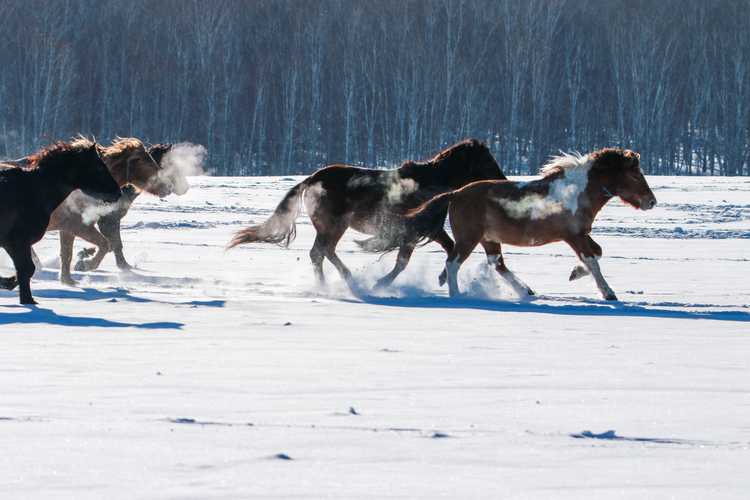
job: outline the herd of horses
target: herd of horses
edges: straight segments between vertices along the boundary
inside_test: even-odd
[[[405,269],[416,246],[435,240],[447,253],[446,265],[439,277],[440,285],[448,284],[450,297],[458,296],[457,270],[480,243],[491,266],[522,296],[534,293],[505,266],[500,245],[537,246],[559,241],[567,242],[581,261],[571,272],[571,281],[592,274],[603,299],[616,301],[616,296],[603,277],[598,263],[603,249],[589,236],[595,216],[611,198],[617,197],[637,209],[650,210],[657,202],[642,172],[638,153],[609,148],[584,155],[563,153],[541,169],[542,178],[529,182],[508,181],[486,144],[474,139],[467,139],[422,162],[408,161],[393,170],[376,170],[340,165],[328,166],[314,173],[288,191],[267,221],[237,232],[226,248],[254,242],[274,243],[286,248],[296,236],[295,222],[304,206],[317,233],[310,255],[317,280],[324,284],[323,262],[327,258],[346,281],[352,274],[336,253],[336,246],[349,227],[372,237],[356,242],[366,251],[382,253],[399,249],[393,270],[377,281],[376,288],[387,287]],[[130,268],[123,254],[119,222],[142,190],[159,197],[184,194],[190,186],[178,169],[167,171],[161,165],[171,146],[159,144],[147,149],[138,139],[119,139],[107,148],[81,137],[70,143],[59,142],[31,156],[0,165],[0,245],[8,251],[18,272],[13,278],[0,278],[0,288],[12,289],[18,286],[21,304],[35,304],[28,283],[35,270],[32,247],[47,231],[60,230],[60,281],[76,285],[70,274],[73,242],[76,235],[95,245],[97,250],[85,250],[75,268],[79,271],[96,269],[108,251],[114,251],[118,268]],[[445,219],[449,219],[453,238],[445,231]]]

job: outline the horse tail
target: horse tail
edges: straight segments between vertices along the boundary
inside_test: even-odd
[[[271,217],[263,223],[236,232],[233,238],[227,246],[227,250],[242,244],[254,242],[274,243],[286,249],[296,237],[296,226],[295,222],[301,212],[302,204],[302,197],[308,185],[310,179],[309,177],[288,191],[286,195],[278,205]]]
[[[366,251],[376,253],[382,253],[391,251],[402,246],[411,245],[416,245],[423,241],[427,243],[435,239],[443,229],[452,197],[454,192],[449,192],[434,197],[422,205],[403,215],[397,215],[395,223],[391,224],[373,237],[356,242]]]

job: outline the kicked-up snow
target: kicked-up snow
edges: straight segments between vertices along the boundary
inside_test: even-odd
[[[110,499],[381,498],[555,498],[745,498],[750,487],[750,184],[747,178],[648,178],[660,205],[645,214],[612,200],[598,216],[592,236],[605,249],[600,268],[622,302],[603,302],[591,277],[567,281],[577,258],[565,243],[531,248],[505,247],[506,264],[539,295],[521,300],[493,272],[479,251],[461,269],[462,297],[451,300],[437,282],[446,254],[434,243],[416,250],[406,271],[386,291],[372,293],[374,282],[390,270],[396,255],[376,256],[359,251],[353,240],[364,236],[350,231],[339,244],[339,255],[355,274],[351,291],[327,262],[327,288],[316,285],[308,255],[315,233],[305,214],[298,219],[298,237],[288,250],[264,243],[223,250],[235,231],[268,218],[285,192],[302,178],[192,178],[190,191],[182,197],[139,197],[122,223],[125,255],[136,268],[120,272],[110,254],[96,272],[72,274],[81,286],[69,287],[58,283],[58,235],[52,232],[34,247],[45,265],[31,280],[38,307],[19,306],[16,292],[0,291],[0,498]],[[13,275],[10,259],[0,250],[0,276]],[[75,253],[89,245],[77,239]]]

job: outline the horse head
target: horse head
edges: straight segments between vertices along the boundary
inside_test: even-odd
[[[178,196],[184,195],[189,190],[190,186],[188,181],[182,171],[167,154],[171,152],[173,145],[157,144],[150,147],[148,151],[151,156],[160,167],[162,171],[161,175],[172,185],[172,193]]]
[[[67,179],[71,186],[81,190],[88,195],[106,202],[115,202],[122,196],[122,191],[99,154],[97,144],[94,142],[89,145],[81,145],[74,149],[77,168],[70,170]]]
[[[620,197],[626,203],[637,209],[650,210],[656,205],[657,201],[645,178],[644,172],[640,167],[640,155],[630,150],[607,149],[594,153],[594,164],[600,167],[608,167],[613,169],[617,174],[614,180],[614,185],[610,195]]]

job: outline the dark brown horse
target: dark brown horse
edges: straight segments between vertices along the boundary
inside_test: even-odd
[[[456,191],[439,196],[402,218],[397,230],[381,234],[359,243],[366,249],[379,252],[393,250],[407,241],[415,244],[424,239],[430,240],[442,232],[445,219],[449,216],[455,244],[447,259],[446,267],[441,276],[441,286],[447,278],[451,298],[459,295],[457,280],[458,269],[479,243],[483,246],[490,264],[520,295],[533,294],[530,288],[516,277],[505,265],[501,251],[502,243],[518,246],[538,246],[563,240],[570,245],[583,264],[573,269],[570,280],[592,274],[603,297],[607,300],[618,300],[601,273],[598,260],[602,255],[602,248],[589,236],[595,216],[611,198],[618,197],[637,209],[648,210],[656,206],[656,200],[639,166],[641,156],[629,150],[606,149],[586,155],[561,155],[542,169],[543,178],[530,182],[495,181],[477,182]]]
[[[9,290],[19,286],[19,295],[21,304],[35,304],[30,289],[30,279],[36,269],[31,257],[31,246],[44,236],[52,213],[74,190],[80,189],[89,196],[108,202],[116,201],[121,195],[121,190],[97,152],[96,145],[73,145],[61,142],[30,157],[27,168],[10,168],[0,170],[0,246],[6,249],[13,261],[17,274],[15,278],[0,278],[0,286]]]
[[[123,196],[113,205],[111,210],[100,217],[96,223],[102,235],[108,240],[110,249],[115,255],[117,267],[121,269],[128,269],[133,268],[124,257],[121,235],[121,220],[128,212],[134,200],[141,194],[141,190],[132,185],[128,185],[122,188]],[[148,153],[162,169],[161,177],[167,179],[173,186],[172,193],[180,196],[186,193],[190,187],[189,182],[179,168],[170,168],[164,170],[163,158],[172,150],[172,145],[158,144],[149,148]],[[97,258],[87,258],[96,253],[96,248],[87,248],[78,253],[79,259],[73,268],[77,271],[86,271],[98,268],[104,255],[101,247]]]
[[[323,262],[326,257],[337,269],[342,278],[349,280],[351,273],[335,253],[337,243],[349,227],[366,234],[373,234],[388,230],[398,214],[403,214],[439,194],[457,189],[475,181],[490,179],[506,179],[486,145],[475,139],[468,139],[445,150],[430,160],[423,162],[406,161],[401,167],[391,170],[375,170],[339,165],[329,166],[316,172],[290,190],[267,221],[236,233],[228,248],[250,242],[268,242],[287,247],[296,235],[295,220],[299,216],[303,201],[317,234],[310,255],[318,282],[324,283]],[[395,268],[376,284],[380,287],[389,285],[406,266],[415,247],[410,241],[400,246]],[[433,237],[449,253],[453,247],[453,240],[443,231]]]
[[[115,209],[117,205],[105,205],[98,200],[76,194],[70,197],[55,210],[51,217],[47,231],[60,230],[60,281],[73,286],[78,283],[71,277],[70,270],[74,240],[77,236],[97,246],[98,250],[92,259],[98,265],[110,249],[109,240],[98,231],[94,225],[101,215]],[[140,140],[132,138],[118,138],[110,147],[98,147],[100,155],[115,179],[121,187],[131,184],[153,195],[164,197],[172,192],[173,184],[162,175],[162,170],[149,154]],[[80,136],[73,144],[85,146],[93,143]]]

